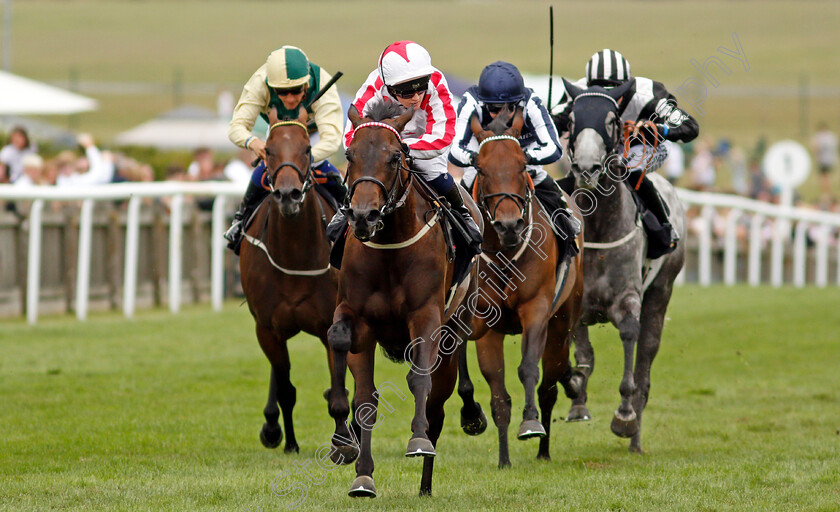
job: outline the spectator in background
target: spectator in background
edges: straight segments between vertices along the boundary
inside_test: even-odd
[[[13,185],[17,187],[28,187],[46,184],[43,176],[44,164],[43,160],[37,153],[27,153],[22,160],[22,173],[15,181]]]
[[[668,146],[667,149],[668,155],[663,164],[663,169],[666,179],[673,185],[684,175],[685,169],[685,154],[681,145],[681,144],[666,140],[663,143]]]
[[[691,188],[700,191],[711,191],[714,186],[716,178],[716,172],[714,164],[714,157],[711,151],[711,144],[706,140],[701,140],[695,146],[695,153],[691,160],[691,169],[690,173],[691,183]]]
[[[836,134],[830,130],[825,122],[821,122],[818,126],[818,132],[812,137],[811,146],[816,158],[820,175],[821,186],[824,196],[831,197],[831,180],[830,173],[836,164],[838,156],[838,138]]]
[[[749,191],[747,165],[746,156],[743,150],[739,147],[732,147],[729,153],[729,162],[732,173],[732,186],[735,192],[740,195],[747,195]]]
[[[195,150],[193,156],[193,160],[187,168],[188,179],[194,181],[204,181],[212,179],[215,167],[214,156],[212,149],[205,147],[200,147]]]
[[[21,125],[13,128],[9,135],[9,143],[0,150],[0,183],[15,183],[19,177],[23,175],[23,158],[28,154],[36,153],[36,149],[30,141],[27,131]]]
[[[252,152],[247,149],[240,149],[236,156],[224,168],[223,173],[226,178],[231,181],[245,186],[249,183],[253,170],[251,166]]]
[[[73,152],[63,152],[58,155],[59,169],[56,185],[64,187],[71,186],[85,186],[107,184],[113,182],[115,171],[114,163],[110,154],[101,152],[95,144],[92,136],[88,134],[80,134],[76,140],[86,153],[83,157],[76,158]]]

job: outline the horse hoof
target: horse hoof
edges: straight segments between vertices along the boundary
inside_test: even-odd
[[[353,482],[348,493],[349,497],[362,497],[373,498],[377,497],[374,481],[371,476],[358,476]]]
[[[433,457],[436,455],[435,449],[431,441],[425,438],[413,438],[409,441],[405,456],[408,457],[418,457],[416,456]]]
[[[610,425],[611,430],[616,436],[624,438],[631,438],[639,432],[639,423],[634,412],[623,419],[617,411]]]
[[[518,435],[518,440],[525,440],[536,437],[545,437],[546,433],[544,428],[540,422],[536,420],[524,420],[521,424]]]
[[[463,406],[461,410],[461,428],[467,435],[474,436],[482,434],[486,429],[488,424],[486,417],[481,408],[480,405],[476,404],[478,408],[478,415],[472,418],[467,418],[464,413],[465,409]]]
[[[283,438],[283,434],[282,429],[279,425],[271,426],[267,423],[265,423],[260,432],[260,439],[263,445],[267,448],[273,449],[278,447],[281,443]]]
[[[355,461],[359,454],[359,449],[353,445],[338,445],[332,444],[332,448],[330,452],[330,460],[337,465],[347,465]]]
[[[565,422],[572,422],[587,421],[591,420],[590,413],[585,405],[573,405],[570,410]]]
[[[295,453],[299,453],[299,446],[296,444],[289,444],[288,441],[284,449],[284,453],[288,454]]]

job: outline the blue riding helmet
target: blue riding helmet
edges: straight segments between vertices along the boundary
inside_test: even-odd
[[[522,76],[514,65],[503,61],[497,61],[485,67],[480,76],[477,91],[477,99],[484,103],[510,103],[519,101],[525,98],[527,93]]]

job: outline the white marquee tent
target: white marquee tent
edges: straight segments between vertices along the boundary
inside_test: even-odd
[[[0,115],[38,115],[71,114],[93,110],[97,109],[97,102],[93,99],[40,82],[22,77],[5,71],[0,71]]]

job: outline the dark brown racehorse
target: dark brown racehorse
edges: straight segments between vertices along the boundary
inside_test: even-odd
[[[296,390],[289,379],[290,364],[286,341],[302,330],[319,338],[326,348],[330,369],[332,361],[327,343],[327,332],[331,324],[337,291],[335,271],[329,268],[329,244],[325,232],[326,222],[335,212],[313,188],[309,137],[306,129],[307,113],[301,108],[299,119],[279,122],[273,110],[270,116],[271,128],[266,144],[267,185],[272,192],[259,208],[242,244],[240,262],[242,286],[256,324],[256,335],[262,349],[271,364],[271,372],[268,398],[264,413],[266,420],[259,437],[266,447],[275,448],[282,442],[283,432],[278,421],[281,408],[286,432],[286,453],[299,451],[293,428],[292,411],[296,401]]]
[[[491,411],[499,433],[499,467],[510,466],[507,435],[511,412],[511,399],[505,388],[504,339],[506,334],[522,333],[522,358],[517,375],[525,388],[525,404],[518,439],[541,438],[538,458],[549,459],[549,440],[551,412],[556,402],[558,382],[563,385],[568,395],[576,396],[577,382],[573,382],[569,362],[570,333],[580,314],[583,292],[582,256],[562,259],[556,236],[552,231],[550,216],[535,199],[533,183],[526,170],[526,160],[518,139],[524,121],[520,108],[515,113],[504,110],[484,129],[475,115],[471,120],[471,128],[480,145],[476,161],[477,176],[474,185],[474,197],[487,220],[482,253],[478,273],[481,292],[470,338],[476,340],[480,368],[491,389]],[[471,385],[466,368],[466,357],[461,357],[459,393],[465,401],[465,410],[473,410]],[[535,390],[539,376],[538,363],[542,357],[543,379],[538,391],[542,418],[540,423],[535,400]],[[470,422],[462,419],[462,425],[468,434],[481,433],[470,429]],[[578,247],[582,247],[582,233],[577,240]]]
[[[328,339],[333,352],[335,373],[329,397],[329,410],[336,423],[331,459],[338,463],[349,463],[357,457],[355,477],[349,495],[375,497],[374,465],[371,453],[371,433],[376,421],[376,408],[379,402],[373,379],[375,350],[378,343],[392,360],[411,362],[406,381],[416,404],[406,456],[425,456],[420,495],[430,495],[435,448],[444,420],[444,403],[453,391],[457,375],[456,348],[465,336],[463,329],[471,320],[469,310],[460,306],[475,285],[474,274],[461,285],[448,310],[445,302],[453,277],[454,265],[448,261],[445,236],[431,196],[407,167],[408,148],[398,135],[413,114],[411,108],[400,116],[396,104],[384,104],[363,120],[352,107],[348,115],[356,131],[347,150],[350,206],[345,211],[350,225],[339,280],[338,301]],[[346,423],[350,408],[344,391],[346,367],[351,369],[355,382],[353,435]],[[478,210],[464,192],[465,200],[479,223]]]

